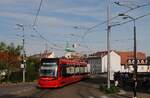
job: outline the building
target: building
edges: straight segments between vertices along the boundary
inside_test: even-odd
[[[101,57],[97,56],[91,56],[87,58],[88,65],[89,63],[90,65],[90,70],[91,74],[97,74],[102,73],[101,61]]]
[[[34,57],[39,59],[44,58],[54,58],[55,56],[54,52],[45,51],[44,53],[36,54],[35,54],[29,57]]]
[[[65,55],[66,58],[75,58],[73,59],[79,58],[83,58],[83,55],[79,53],[75,52],[67,52]]]
[[[87,57],[87,61],[91,66],[91,72],[95,74],[104,73],[108,72],[107,71],[107,60],[108,52],[106,51],[100,51],[102,52],[97,52],[89,55],[88,59]],[[110,79],[113,80],[113,76],[114,72],[120,71],[121,69],[121,58],[119,54],[115,51],[111,51],[110,54],[110,68],[111,72]]]
[[[121,72],[133,72],[134,68],[133,70],[134,60],[134,52],[130,51],[118,51],[118,53],[121,57]],[[137,52],[136,56],[137,55],[136,59],[137,57],[137,64],[138,68],[137,72],[150,72],[149,65],[148,67],[147,59],[145,53],[141,52]]]

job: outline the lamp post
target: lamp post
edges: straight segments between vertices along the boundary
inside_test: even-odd
[[[23,50],[22,48],[23,52],[22,55],[22,62],[21,67],[23,70],[23,82],[25,82],[25,77],[26,63],[26,59],[25,46],[25,38],[24,29],[24,25],[22,24],[15,24],[19,27],[22,28],[23,36],[22,37],[22,41],[23,47],[22,45]]]
[[[124,16],[123,19],[129,18],[134,21],[133,22],[134,27],[133,25],[134,37],[134,50],[133,48],[134,52],[134,63],[133,67],[134,69],[133,76],[134,86],[133,90],[134,96],[133,98],[137,98],[136,90],[137,86],[137,67],[138,69],[137,64],[137,58],[136,54],[137,48],[135,47],[137,47],[136,43],[137,45],[136,40],[136,28],[135,21],[136,19],[128,15],[124,14],[119,14],[119,16]]]

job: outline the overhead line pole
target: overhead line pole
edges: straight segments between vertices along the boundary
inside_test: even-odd
[[[133,83],[134,81],[133,94],[134,94],[133,98],[137,98],[137,68],[138,70],[137,61],[137,54],[136,56],[137,51],[137,47],[136,34],[136,26],[135,22],[136,18],[134,18],[128,15],[124,14],[119,14],[119,16],[125,16],[124,19],[126,18],[130,18],[133,22],[133,31],[134,35],[133,33],[134,39],[133,37],[134,41],[133,46],[135,47],[133,49],[134,53],[133,54],[134,58],[134,62],[133,69],[134,67],[133,76]]]
[[[108,54],[107,59],[107,88],[110,89],[110,37],[111,28],[110,24],[111,26],[110,21],[110,0],[107,0],[107,50]]]
[[[23,77],[21,78],[23,78],[22,82],[25,82],[25,78],[26,66],[26,59],[25,46],[25,38],[24,29],[24,25],[22,24],[15,24],[19,27],[22,28],[23,35],[22,36],[22,41],[23,47],[22,45],[23,50],[22,48],[23,51],[22,56],[22,66],[21,66],[23,69]]]
[[[23,29],[23,40],[22,38],[23,42],[23,62],[24,66],[23,71],[23,82],[25,82],[25,78],[26,66],[26,59],[25,46],[25,40],[24,27],[22,27]]]
[[[146,4],[139,5],[135,7],[131,8],[128,10],[122,13],[124,13],[125,14],[131,11],[138,9],[142,7],[149,6],[150,4],[150,3],[146,3]],[[87,32],[88,34],[90,30],[104,24],[108,22],[106,21],[108,20],[104,21],[89,28],[87,30],[84,35],[86,35]],[[117,16],[111,17],[110,20],[112,20],[118,17],[118,14]],[[114,2],[115,4],[117,3],[115,2]]]
[[[136,52],[137,54],[137,49],[136,36],[136,30],[135,19],[133,19],[134,25],[134,68],[133,66],[134,70],[134,78],[133,76],[134,80],[134,98],[137,98],[137,91],[136,93],[137,89],[137,67],[138,69],[137,64],[137,57]]]

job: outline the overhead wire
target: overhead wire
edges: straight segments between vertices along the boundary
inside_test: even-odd
[[[113,26],[117,26],[125,24],[133,21],[136,20],[143,18],[143,17],[148,16],[150,15],[150,13],[148,13],[143,15],[142,15],[138,17],[134,18],[134,20],[129,20],[115,25]]]
[[[35,28],[33,29],[39,36],[42,39],[50,44],[53,45],[54,47],[51,47],[58,50],[63,50],[64,51],[64,49],[62,49],[63,47],[61,47],[55,44],[50,42],[49,40],[46,39],[43,35],[40,34]],[[54,48],[55,47],[55,48]]]
[[[86,30],[86,32],[84,32],[82,36],[81,35],[82,41],[82,42],[87,45],[85,46],[89,49],[90,49],[86,43],[85,43],[84,39],[87,34],[91,33],[91,30],[97,27],[106,23],[107,23],[107,20],[104,21],[91,27]],[[122,13],[124,13],[125,14],[136,9],[150,5],[150,3],[145,3],[147,4],[138,5],[135,7],[131,8],[128,10]],[[115,16],[109,19],[111,20],[115,19],[120,16],[117,16],[119,15]],[[116,27],[118,25],[125,24],[123,23],[119,24],[116,25],[115,23]],[[114,3],[115,3],[115,2],[114,1]],[[120,4],[120,6],[121,6],[121,5]],[[106,30],[106,29],[105,28],[105,30]]]
[[[86,44],[84,40],[83,40],[81,36],[73,34],[70,34],[70,36],[74,37],[78,37],[79,39],[76,39],[76,42],[79,47],[89,49],[87,50],[91,50]],[[83,46],[80,42],[79,38],[80,39],[81,39],[84,44]]]
[[[86,30],[86,32],[84,32],[83,37],[84,37],[89,33],[90,33],[91,30],[97,27],[106,23],[107,23],[107,20],[104,21],[91,27]],[[149,6],[150,4],[150,3],[146,3],[146,4],[139,5],[133,8],[131,8],[128,10],[122,13],[125,14],[129,12],[142,7]],[[115,19],[120,16],[117,16],[119,15],[115,16],[109,19],[111,20]]]
[[[34,27],[36,24],[40,10],[41,10],[41,5],[42,7],[43,0],[41,0],[39,5],[38,8],[34,21],[32,26]]]
[[[107,19],[106,21],[104,21],[101,23],[95,25],[87,29],[87,31],[83,34],[82,38],[84,39],[85,36],[89,33],[90,33],[91,30],[97,27],[106,23],[107,23]],[[43,0],[41,0],[36,14],[34,21],[32,26],[34,27],[36,25],[39,13],[40,13],[41,8]],[[145,3],[147,4],[144,4],[137,6],[133,8],[131,8],[128,10],[124,12],[124,14],[136,9],[146,6],[150,5],[150,3]],[[48,42],[50,41],[48,40],[38,32],[37,33],[37,29],[36,31],[35,28],[32,29],[35,30],[36,33],[43,39]],[[118,25],[121,25],[132,21],[134,20],[128,20],[130,21],[123,22],[119,24]],[[118,15],[113,17],[109,20],[112,20],[118,17]],[[141,18],[145,16],[148,16],[146,15],[142,16],[141,16],[137,18],[135,19],[139,19],[141,17]],[[50,43],[54,46],[57,47],[58,47],[58,45]],[[149,15],[149,14],[148,13],[148,15]],[[85,42],[85,41],[84,40],[84,42]],[[59,46],[59,48],[60,48],[60,47]],[[62,48],[62,47],[61,46],[61,48]],[[116,25],[116,26],[117,26],[117,25]]]
[[[54,46],[58,48],[60,48],[58,49],[54,48],[57,50],[59,50],[61,48],[61,51],[63,47],[61,47],[55,44],[54,43],[50,43],[50,41],[46,39],[43,35],[39,33],[35,27],[37,22],[38,17],[43,3],[43,0],[40,0],[40,3],[38,7],[37,12],[34,19],[32,26],[33,31],[34,30],[36,34],[38,34],[40,38]],[[53,48],[52,46],[51,49]],[[64,50],[63,49],[63,51],[64,51]]]
[[[84,32],[82,36],[82,40],[84,40],[84,39],[87,34],[91,33],[91,30],[97,27],[106,23],[107,23],[107,20],[104,21],[91,27],[86,30],[86,32]],[[137,9],[142,7],[149,6],[150,4],[150,3],[144,3],[146,4],[138,5],[135,7],[131,8],[128,10],[122,13],[125,14],[129,12]],[[115,16],[109,19],[111,20],[115,19],[120,16],[117,16],[119,15]],[[124,23],[115,24],[115,26],[125,24],[126,22],[122,22]],[[129,22],[128,20],[127,23],[133,21],[131,20]],[[114,1],[114,3],[115,3],[115,2]],[[120,6],[121,6],[121,5],[120,4]],[[140,17],[139,16],[139,18],[140,18]],[[84,41],[84,42],[85,42],[86,41]]]

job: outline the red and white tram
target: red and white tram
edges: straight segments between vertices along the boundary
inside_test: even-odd
[[[90,72],[90,66],[88,66],[88,64],[84,61],[72,59],[58,58],[45,58],[41,59],[40,76],[38,82],[38,86],[41,88],[54,88],[61,87],[68,84],[79,81],[84,78],[88,77],[88,76]]]

